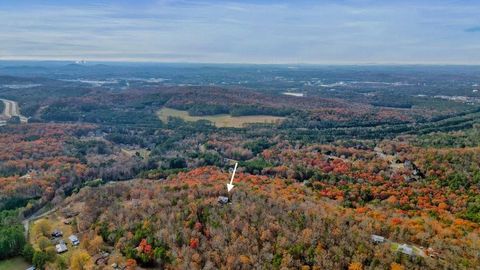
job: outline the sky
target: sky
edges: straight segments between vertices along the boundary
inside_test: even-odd
[[[74,0],[1,0],[0,5],[0,60],[66,60],[226,63],[305,64],[480,64],[480,0],[298,0],[294,1],[252,0],[241,1],[229,0],[201,0],[197,1],[181,0],[112,0],[108,1]]]

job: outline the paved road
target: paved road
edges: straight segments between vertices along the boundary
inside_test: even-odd
[[[0,99],[5,105],[5,108],[2,114],[0,114],[4,117],[2,118],[9,119],[12,117],[17,116],[20,118],[21,123],[26,123],[28,122],[28,118],[21,115],[20,112],[19,107],[17,102],[9,100],[4,99]],[[2,121],[0,121],[0,125],[2,125]]]

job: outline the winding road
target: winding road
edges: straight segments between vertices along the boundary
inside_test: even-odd
[[[16,116],[20,118],[20,122],[22,123],[26,123],[28,122],[28,118],[20,114],[20,110],[17,102],[9,100],[4,99],[0,99],[4,104],[5,106],[4,110],[0,116],[0,126],[5,125],[7,120],[11,118]]]

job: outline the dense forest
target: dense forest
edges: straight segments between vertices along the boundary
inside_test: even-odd
[[[95,227],[104,244],[114,246],[126,256],[125,260],[117,257],[117,264],[132,257],[141,266],[151,266],[187,269],[218,269],[223,267],[234,269],[300,269],[345,269],[352,265],[359,264],[371,269],[385,269],[395,264],[403,265],[407,269],[437,269],[451,265],[476,265],[478,260],[464,261],[458,258],[475,258],[474,243],[469,244],[468,238],[478,233],[478,227],[470,223],[455,223],[446,227],[433,218],[424,218],[422,225],[418,219],[397,213],[388,214],[380,208],[343,208],[341,204],[316,197],[318,193],[300,184],[280,179],[247,175],[239,175],[239,188],[231,195],[232,205],[219,205],[216,200],[219,195],[225,195],[224,180],[229,176],[211,167],[195,169],[187,174],[181,174],[163,183],[138,180],[113,186],[109,185],[97,190],[86,189],[65,202],[65,208],[80,209],[77,218],[79,230]],[[412,258],[392,252],[383,245],[375,245],[369,240],[372,233],[380,233],[389,237],[392,241],[432,243],[435,248],[443,247],[442,259]],[[460,241],[467,245],[460,250],[454,248],[444,249],[453,242]],[[456,220],[448,215],[440,213],[441,219]],[[433,228],[439,225],[443,227],[441,232]],[[76,205],[85,203],[81,208]]]
[[[318,68],[308,67],[292,70],[279,67],[231,67],[159,67],[60,66],[51,64],[40,71],[33,67],[22,71],[0,67],[0,98],[16,101],[29,122],[10,121],[0,129],[0,261],[20,256],[39,269],[445,269],[477,269],[480,265],[478,234],[480,230],[480,106],[476,92],[466,89],[480,79],[476,73],[466,68],[368,67]],[[257,116],[275,116],[281,120],[269,123],[253,123],[235,127],[216,127],[215,120],[230,121]],[[174,109],[201,120],[195,121],[173,115],[161,120],[157,115],[162,108]],[[228,193],[225,185],[236,162],[238,166],[234,189]],[[67,251],[57,254],[56,246],[66,242]],[[219,196],[228,196],[229,204],[218,203]],[[78,236],[79,244],[73,245],[69,237]],[[60,229],[64,236],[51,236]]]

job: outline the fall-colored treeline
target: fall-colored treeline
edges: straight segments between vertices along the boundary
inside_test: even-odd
[[[457,218],[445,212],[437,218],[427,214],[413,215],[401,210],[391,211],[381,205],[345,209],[340,203],[325,198],[322,193],[290,180],[245,174],[240,173],[236,179],[237,186],[230,196],[231,204],[223,205],[217,204],[217,196],[226,195],[225,184],[229,175],[213,167],[197,168],[165,181],[137,180],[107,185],[97,189],[84,188],[76,195],[67,199],[63,206],[68,211],[77,211],[78,231],[95,231],[105,242],[105,248],[112,247],[119,255],[111,263],[125,264],[133,260],[136,265],[174,269],[342,269],[355,266],[367,269],[385,269],[396,266],[406,269],[431,269],[454,268],[461,265],[476,268],[479,264],[477,240],[479,230],[476,224]],[[385,245],[374,245],[370,240],[370,234],[380,234],[394,241],[422,245],[440,255],[436,258],[411,257],[395,252]]]
[[[66,142],[79,127],[74,125],[52,124],[48,125],[42,124],[34,124],[26,126],[22,125],[3,127],[0,139],[0,149],[2,149],[0,156],[0,200],[3,202],[19,198],[27,199],[43,197],[53,198],[56,189],[67,182],[73,182],[81,177],[86,170],[86,166],[76,158],[66,153],[65,148]],[[82,129],[90,129],[91,127],[86,126]]]

